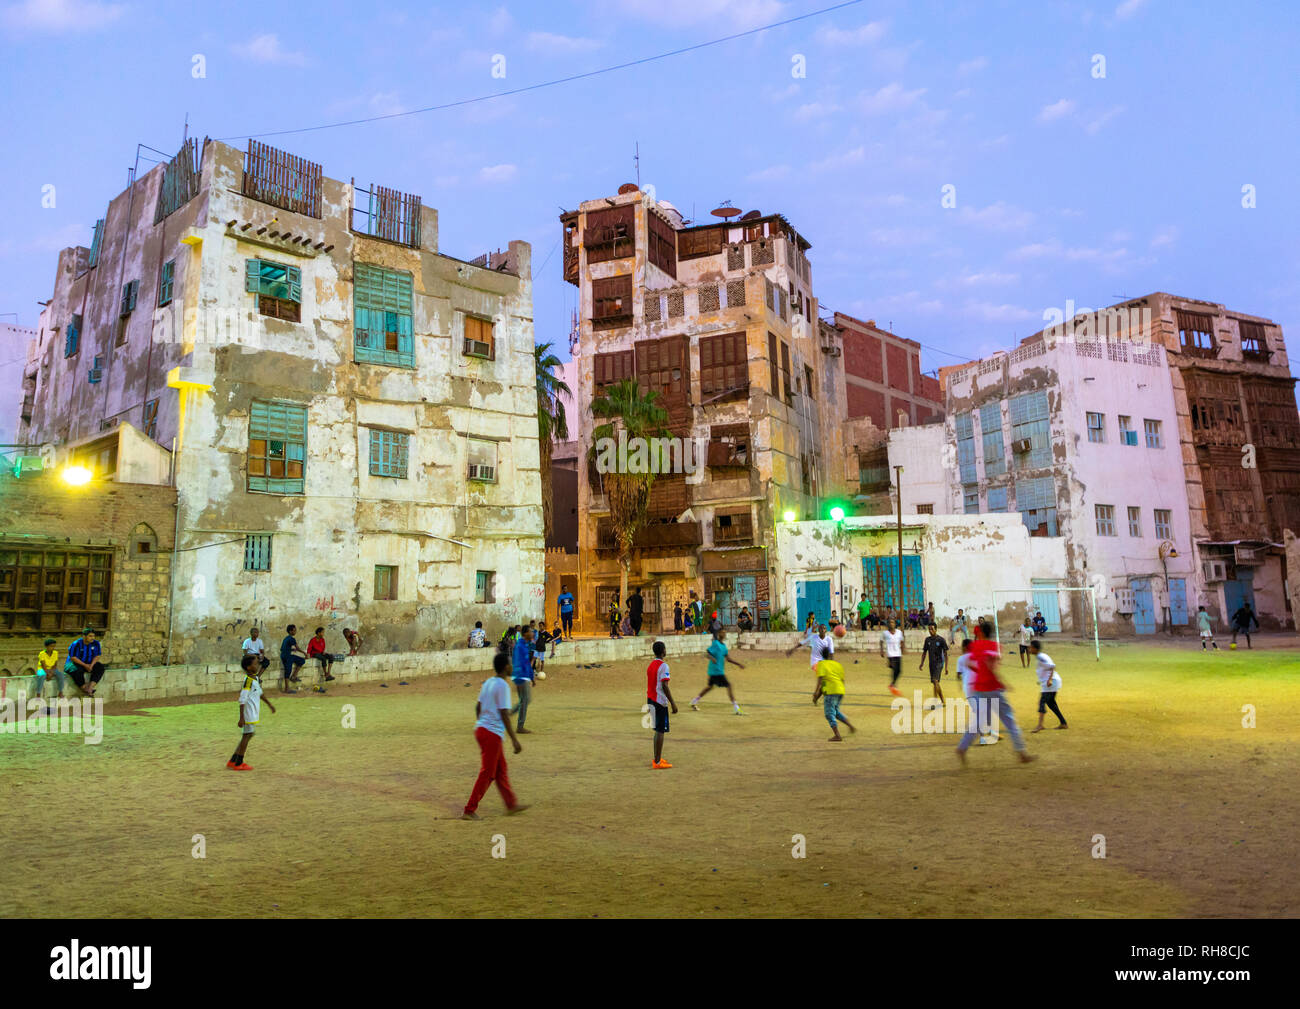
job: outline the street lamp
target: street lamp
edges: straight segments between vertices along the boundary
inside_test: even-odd
[[[830,510],[830,518],[836,522],[842,522],[845,517],[845,512],[842,507],[836,506]]]
[[[81,487],[88,483],[93,478],[93,472],[85,466],[74,464],[64,467],[60,474],[62,480],[70,486]]]
[[[797,516],[794,510],[788,509],[784,511],[783,516],[785,522],[790,523],[794,522]]]
[[[903,545],[901,516],[902,510],[901,478],[903,471],[903,465],[895,465],[897,498],[898,573],[897,606],[901,611],[903,604]]]

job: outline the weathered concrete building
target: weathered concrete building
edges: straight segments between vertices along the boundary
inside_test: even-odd
[[[593,445],[592,399],[613,382],[634,377],[642,388],[657,390],[668,413],[671,435],[705,447],[695,472],[658,475],[650,498],[650,524],[638,533],[629,584],[642,586],[648,627],[671,626],[673,603],[693,589],[716,603],[728,618],[742,602],[754,610],[771,602],[769,553],[776,519],[788,510],[800,517],[816,516],[828,498],[844,490],[843,387],[832,361],[841,348],[828,342],[819,328],[806,241],[783,216],[751,212],[738,219],[690,225],[675,209],[628,184],[614,196],[582,202],[578,210],[564,214],[564,276],[580,289],[575,355],[579,361],[577,437],[584,461]],[[619,572],[599,472],[583,464],[579,484],[580,612],[585,619],[604,612],[619,583]],[[732,208],[719,208],[718,217],[732,217]]]
[[[319,166],[252,141],[247,152],[207,140],[139,178],[111,202],[88,247],[62,251],[39,356],[33,410],[18,439],[51,447],[57,461],[79,456],[103,475],[117,470],[124,437],[147,437],[167,462],[158,479],[173,481],[179,495],[176,644],[190,662],[228,657],[249,625],[325,624],[335,646],[342,626],[358,623],[371,649],[408,649],[460,641],[476,618],[499,624],[542,612],[543,553],[529,245],[511,241],[508,251],[466,261],[439,252],[437,212],[412,195],[325,178]]]
[[[873,319],[864,321],[836,311],[832,321],[821,320],[820,325],[834,330],[843,351],[842,361],[845,377],[847,416],[851,418],[870,417],[876,427],[886,430],[942,418],[944,409],[938,379],[921,373],[921,346],[916,342],[896,335],[878,327]]]
[[[15,442],[20,413],[30,408],[26,399],[35,391],[28,388],[27,375],[29,358],[33,355],[38,333],[36,329],[8,324],[0,324],[0,404],[4,404],[0,414],[0,462],[15,455]],[[21,410],[13,409],[15,403],[22,404]]]
[[[1186,479],[1191,533],[1208,610],[1229,617],[1245,601],[1251,602],[1264,627],[1294,626],[1295,615],[1285,587],[1296,571],[1287,565],[1285,530],[1300,532],[1300,417],[1295,400],[1295,387],[1281,327],[1269,319],[1227,309],[1224,305],[1157,292],[1110,308],[1144,314],[1151,319],[1152,338],[1166,347],[1178,420],[1178,436]]]
[[[1168,626],[1186,626],[1202,598],[1189,519],[1182,456],[1176,439],[1178,416],[1163,345],[1131,338],[1135,333],[1099,333],[1084,320],[1075,319],[1025,339],[1014,351],[999,353],[946,375],[947,415],[945,425],[952,511],[968,514],[1018,512],[1031,537],[1058,538],[1064,542],[1066,567],[1059,585],[1095,588],[1102,634],[1149,633]],[[1049,610],[1056,596],[1051,579],[1036,575],[1027,588],[1041,594],[1049,627],[1062,618]],[[1079,610],[1084,600],[1075,596],[1072,605]]]

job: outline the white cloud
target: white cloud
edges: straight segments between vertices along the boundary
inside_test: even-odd
[[[838,105],[828,103],[812,102],[800,106],[794,113],[794,120],[804,122],[824,118],[841,110]]]
[[[833,170],[851,165],[862,163],[865,159],[865,146],[859,146],[841,154],[831,155],[821,160],[810,164],[809,169],[816,172]]]
[[[1180,235],[1180,230],[1176,227],[1170,226],[1160,230],[1150,241],[1150,247],[1153,249],[1174,244]]]
[[[959,64],[956,72],[960,75],[964,75],[976,72],[985,69],[989,65],[989,61],[984,57],[979,57]]]
[[[601,48],[604,44],[601,40],[570,36],[535,30],[527,35],[526,46],[529,50],[566,54],[572,54],[591,51]]]
[[[868,235],[871,241],[878,245],[894,248],[907,247],[926,244],[933,240],[934,234],[933,230],[928,228],[918,228],[903,226],[873,228]]]
[[[881,317],[890,310],[922,314],[934,314],[942,311],[944,306],[941,300],[928,296],[917,290],[910,290],[902,293],[872,299],[869,303],[860,301],[853,303],[855,313],[862,317],[873,317],[883,325],[889,325],[890,320]]]
[[[605,9],[612,9],[626,15],[669,26],[682,27],[713,21],[724,21],[738,31],[780,20],[786,5],[776,0],[611,0],[603,5]]]
[[[1145,6],[1146,0],[1122,0],[1115,9],[1114,16],[1119,20],[1126,20],[1138,13],[1141,8]]]
[[[235,53],[245,59],[262,64],[288,66],[304,66],[307,61],[303,53],[284,49],[275,33],[269,33],[255,36],[245,43],[236,44],[232,47]]]
[[[498,8],[489,16],[487,27],[489,32],[495,35],[503,34],[513,28],[514,20],[507,8],[503,6]]]
[[[853,29],[842,29],[832,26],[825,26],[818,30],[816,37],[818,41],[824,44],[838,46],[858,46],[874,44],[884,37],[887,27],[886,22],[870,22]]]
[[[1045,242],[1030,243],[1014,250],[1009,254],[1012,259],[1030,260],[1035,259],[1059,259],[1068,262],[1092,262],[1101,264],[1114,263],[1129,256],[1129,250],[1122,246],[1116,248],[1072,247],[1065,246],[1057,239],[1051,239]]]
[[[479,181],[487,183],[501,183],[513,181],[517,175],[518,169],[516,165],[508,163],[482,167],[478,173]]]
[[[900,83],[894,81],[871,94],[864,93],[859,96],[859,104],[862,112],[869,115],[882,114],[899,111],[915,104],[926,93],[924,88],[913,91],[906,91]]]
[[[981,141],[981,149],[989,150],[1005,146],[1009,141],[1009,135],[1005,134],[1001,135]]]
[[[985,301],[968,301],[965,305],[965,312],[987,322],[1007,323],[1041,319],[1041,313],[1037,313],[1017,305],[1009,304],[996,304]]]
[[[1086,132],[1091,135],[1095,135],[1111,120],[1125,111],[1125,106],[1116,106],[1101,114],[1096,118],[1089,122],[1085,127]]]
[[[1029,226],[1035,218],[1031,212],[1014,207],[1000,201],[981,209],[975,209],[965,205],[959,209],[959,218],[963,222],[998,231],[1017,230]]]
[[[1043,107],[1038,116],[1040,122],[1051,122],[1069,114],[1075,109],[1075,103],[1071,100],[1063,98],[1056,102]]]
[[[368,105],[372,113],[376,115],[394,115],[406,111],[405,107],[399,100],[397,92],[380,92],[372,95],[368,100]]]
[[[782,180],[788,177],[791,170],[789,165],[780,164],[750,173],[745,179],[752,182],[765,182]]]
[[[88,31],[100,28],[118,19],[125,11],[125,5],[110,3],[102,3],[97,0],[26,0],[4,8],[3,19],[11,27],[55,32],[64,31]]]
[[[1016,283],[1019,279],[1019,275],[1015,273],[1003,273],[992,270],[986,270],[977,272],[965,272],[954,280],[957,285],[968,287],[993,286],[1011,284]]]

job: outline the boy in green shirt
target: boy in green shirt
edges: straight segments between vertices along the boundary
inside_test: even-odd
[[[864,631],[868,629],[869,618],[871,611],[871,603],[865,596],[857,603],[857,612],[860,624],[860,629]]]

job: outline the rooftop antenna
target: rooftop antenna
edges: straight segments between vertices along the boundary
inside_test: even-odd
[[[187,111],[185,115],[182,147],[184,147],[188,140],[188,115]]]
[[[634,152],[634,160],[636,179],[638,190],[641,188],[641,181],[639,163],[639,141],[635,143]]]

